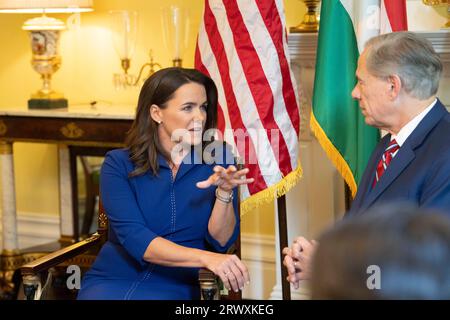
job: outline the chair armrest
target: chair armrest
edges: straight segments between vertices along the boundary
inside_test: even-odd
[[[20,267],[22,276],[33,275],[46,270],[57,265],[86,251],[90,248],[99,243],[101,239],[101,236],[98,232],[86,239],[51,253],[26,264]]]
[[[242,291],[234,292],[231,290],[227,290],[223,284],[219,276],[215,275],[212,271],[206,268],[199,268],[199,279],[201,298],[203,300],[242,300]],[[240,236],[237,241],[227,250],[227,254],[236,254],[240,257]]]
[[[201,300],[242,300],[242,291],[234,292],[225,288],[219,276],[215,275],[211,270],[202,267],[199,271],[199,280],[201,296]]]
[[[201,298],[203,300],[219,300],[219,287],[218,278],[213,272],[208,269],[202,267],[199,271],[199,282],[200,286]]]

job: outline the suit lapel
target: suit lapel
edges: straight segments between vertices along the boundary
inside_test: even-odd
[[[405,144],[399,150],[397,154],[393,159],[382,176],[373,189],[369,192],[362,208],[364,209],[370,206],[392,183],[403,171],[410,163],[415,157],[415,153],[410,147]]]
[[[399,150],[397,154],[393,159],[383,175],[373,189],[370,192],[370,186],[365,186],[369,190],[365,195],[363,202],[361,206],[361,210],[368,208],[393,182],[408,166],[415,157],[415,149],[419,147],[424,141],[430,132],[444,116],[447,112],[445,108],[438,99],[436,104],[413,131]],[[378,163],[381,156],[381,152],[378,156],[376,163]],[[373,171],[372,178],[373,178],[375,170],[373,167]],[[373,181],[369,181],[370,185]]]
[[[374,178],[377,165],[380,158],[390,141],[390,133],[388,136],[384,137],[375,150],[373,155],[369,161],[359,187],[354,203],[352,205],[352,211],[360,211],[362,207],[365,207],[368,197],[371,192],[372,188],[372,183]]]

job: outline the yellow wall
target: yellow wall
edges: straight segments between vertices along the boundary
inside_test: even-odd
[[[189,44],[184,59],[184,66],[192,67],[196,36],[203,9],[203,0],[178,1],[170,0],[94,0],[94,12],[81,14],[81,27],[64,31],[61,37],[60,50],[63,64],[53,77],[53,89],[63,92],[70,104],[84,104],[95,100],[102,104],[118,104],[135,105],[140,88],[133,88],[126,91],[115,91],[112,81],[112,74],[120,71],[120,62],[112,46],[108,25],[108,10],[119,9],[136,10],[139,14],[139,27],[136,51],[131,63],[131,72],[136,73],[139,65],[147,61],[148,50],[152,49],[155,60],[165,66],[171,66],[171,57],[163,45],[160,8],[172,4],[189,5],[191,21]],[[22,143],[16,143],[14,147],[14,158],[17,198],[17,211],[24,212],[59,214],[58,196],[57,148],[53,145]],[[23,22],[33,16],[22,14],[0,14],[0,37],[2,44],[0,51],[0,109],[26,104],[30,94],[38,89],[41,85],[39,77],[30,64],[31,52],[27,32],[20,30]],[[273,204],[269,204],[243,218],[243,232],[273,234]],[[305,11],[304,4],[298,0],[285,0],[287,26],[297,25]],[[68,16],[60,14],[54,17],[66,20]]]

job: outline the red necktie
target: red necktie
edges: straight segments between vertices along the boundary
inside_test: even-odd
[[[372,187],[373,188],[382,176],[389,165],[395,153],[399,148],[399,146],[395,139],[393,139],[388,146],[384,152],[377,166],[377,168],[375,178],[373,182]]]

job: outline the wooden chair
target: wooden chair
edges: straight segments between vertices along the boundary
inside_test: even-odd
[[[67,275],[66,270],[71,265],[75,265],[84,270],[88,270],[93,263],[101,247],[107,239],[108,225],[108,219],[100,200],[99,203],[98,228],[96,233],[81,241],[37,259],[22,266],[20,269],[22,275],[23,297],[29,300],[52,299],[76,299],[78,289],[68,289],[66,283]],[[229,292],[224,288],[219,278],[214,273],[207,269],[200,269],[199,274],[199,281],[202,300],[236,300],[241,299],[241,293]],[[240,236],[237,241],[232,247],[230,253],[236,254],[240,257]]]
[[[99,205],[98,228],[96,233],[81,241],[51,253],[26,264],[20,268],[22,278],[23,292],[27,300],[37,300],[47,298],[48,292],[51,291],[48,287],[52,285],[52,279],[55,279],[57,275],[65,274],[66,268],[70,265],[76,265],[83,269],[89,269],[96,257],[101,247],[107,238],[108,226],[108,219],[100,202]],[[76,298],[77,290],[72,290],[70,294],[64,293],[63,297]],[[64,280],[61,287],[66,287],[66,283]],[[58,272],[58,268],[63,270],[63,272]],[[58,299],[58,297],[53,295],[52,297]]]
[[[205,268],[201,268],[199,271],[199,280],[201,295],[201,300],[242,300],[242,291],[237,292],[229,291],[225,288],[220,278],[211,271]],[[231,254],[235,254],[240,258],[240,235],[237,240],[227,253]]]

